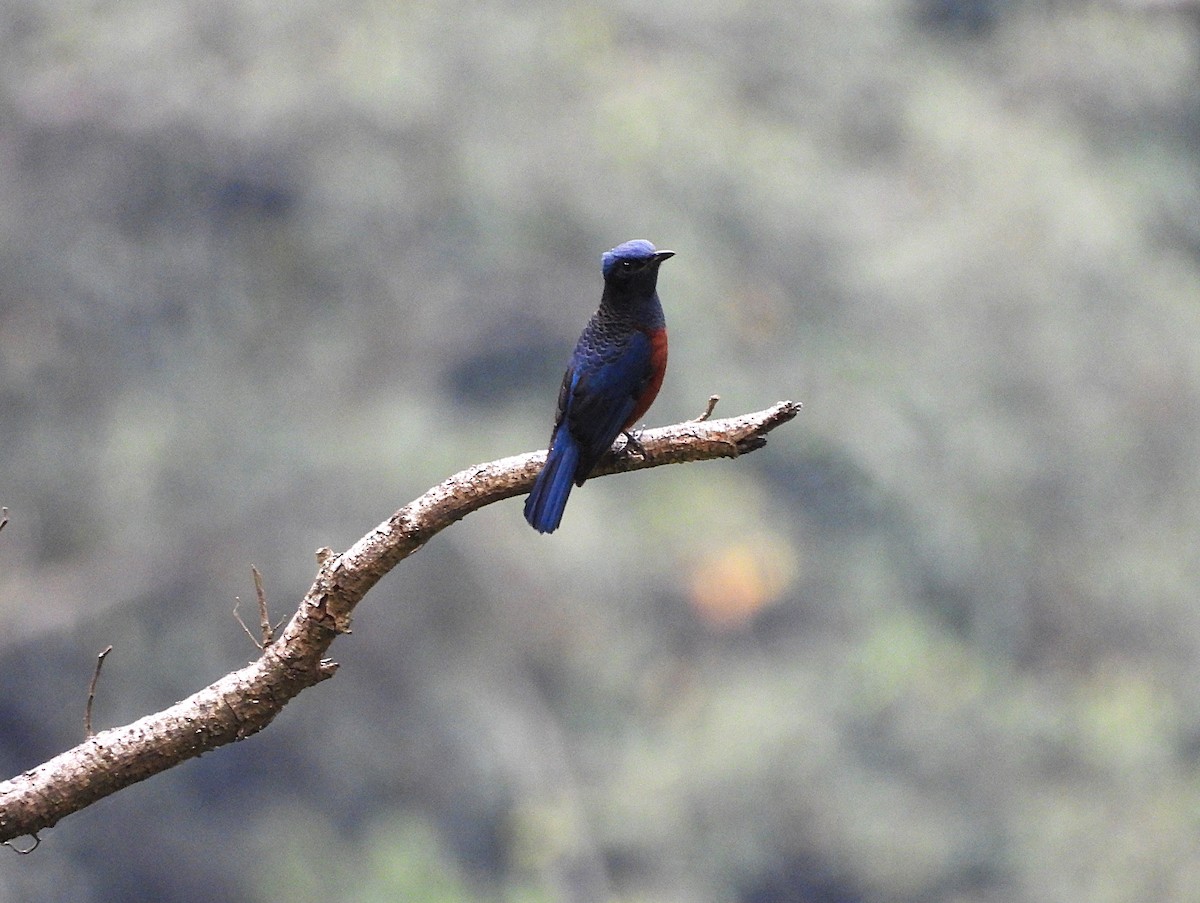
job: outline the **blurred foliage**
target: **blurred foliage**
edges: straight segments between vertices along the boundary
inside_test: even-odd
[[[805,412],[751,458],[599,480],[576,494],[559,534],[537,537],[512,502],[481,511],[436,540],[372,593],[339,646],[340,675],[296,701],[268,730],[72,816],[0,873],[0,901],[347,899],[796,903],[1192,900],[1200,883],[1200,608],[1200,305],[1200,26],[1193,2],[932,0],[741,4],[290,3],[12,0],[0,15],[0,496],[12,519],[0,538],[0,762],[13,774],[77,742],[94,654],[111,642],[94,718],[119,724],[178,699],[256,654],[229,613],[258,565],[275,611],[287,612],[310,582],[318,546],[344,547],[430,484],[467,465],[544,445],[563,361],[599,294],[598,253],[636,235],[677,250],[660,283],[672,334],[671,368],[652,423],[695,417],[714,391],[726,415],[797,397]]]

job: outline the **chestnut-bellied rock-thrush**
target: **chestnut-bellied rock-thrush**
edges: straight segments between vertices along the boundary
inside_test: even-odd
[[[602,254],[603,291],[599,307],[579,338],[562,381],[548,456],[523,509],[526,520],[541,533],[550,533],[558,527],[573,485],[581,486],[620,433],[629,429],[647,411],[660,389],[666,369],[668,347],[665,321],[656,286],[659,266],[675,252],[658,250],[646,240],[631,240]]]

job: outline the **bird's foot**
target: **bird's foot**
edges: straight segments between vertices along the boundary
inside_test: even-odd
[[[634,453],[644,460],[647,456],[646,452],[641,443],[639,438],[643,430],[640,428],[633,430],[623,430],[622,433],[626,440],[621,449],[621,453],[627,455]]]

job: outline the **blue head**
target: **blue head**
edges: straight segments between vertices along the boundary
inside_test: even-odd
[[[631,290],[644,289],[653,292],[655,288],[658,269],[662,262],[675,255],[670,250],[658,251],[651,242],[641,239],[635,239],[619,245],[602,255],[602,272],[606,282],[613,287],[623,287]]]

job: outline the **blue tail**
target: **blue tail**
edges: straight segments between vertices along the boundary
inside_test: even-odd
[[[537,478],[524,507],[524,517],[540,533],[552,533],[559,525],[573,485],[579,460],[579,448],[565,424],[556,431],[544,466]]]

